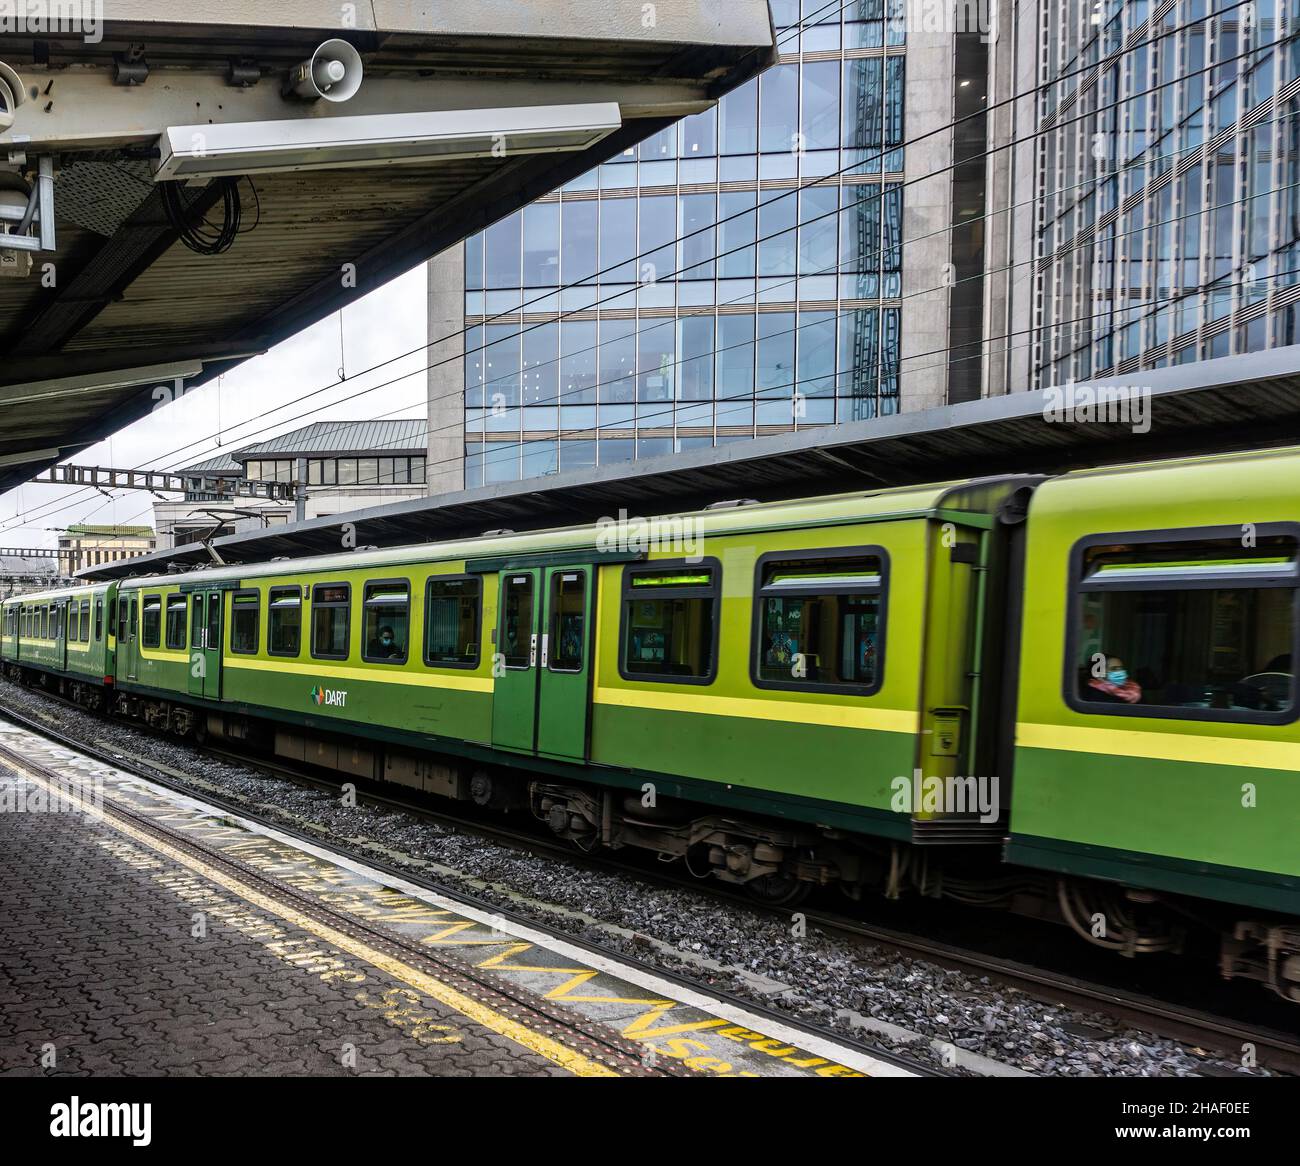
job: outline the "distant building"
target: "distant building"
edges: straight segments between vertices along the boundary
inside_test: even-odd
[[[54,556],[45,554],[15,553],[0,553],[0,599],[27,592],[51,588],[65,581],[58,573],[58,564]]]
[[[152,552],[158,546],[154,530],[148,526],[92,525],[70,525],[58,538],[58,574],[70,577],[82,569],[132,558]]]
[[[199,477],[291,484],[301,479],[307,484],[306,518],[330,516],[407,497],[422,497],[426,491],[427,423],[422,419],[379,421],[324,421],[233,451],[177,471],[185,476],[194,475],[194,487],[182,499],[157,502],[154,511],[160,549],[166,549],[207,538],[291,522],[295,515],[295,501],[233,497],[199,489]]]

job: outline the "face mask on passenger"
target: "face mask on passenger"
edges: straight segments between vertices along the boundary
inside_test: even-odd
[[[1126,682],[1128,678],[1128,672],[1124,669],[1110,669],[1107,674],[1107,678],[1111,683],[1118,684],[1122,684]]]

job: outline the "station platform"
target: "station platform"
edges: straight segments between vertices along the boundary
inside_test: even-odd
[[[0,721],[0,880],[6,904],[0,916],[0,1076],[290,1075],[851,1077],[912,1075],[906,1068],[713,998],[513,921],[509,922],[172,791]]]

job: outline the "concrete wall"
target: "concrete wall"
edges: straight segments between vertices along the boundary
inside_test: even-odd
[[[464,243],[449,248],[428,263],[428,376],[427,389],[429,430],[427,464],[428,493],[432,496],[464,489],[464,428],[465,412],[464,389]]]
[[[1033,319],[1033,275],[1035,202],[1037,197],[1036,140],[1031,138],[990,155],[986,261],[985,336],[985,372],[986,396],[1036,388],[1029,381],[1031,326]],[[1003,9],[998,40],[990,47],[990,106],[1008,100],[1014,92],[1027,95],[993,110],[990,120],[989,149],[1029,137],[1035,126],[1039,20],[1038,0],[1001,0]]]
[[[944,350],[949,342],[949,290],[940,287],[950,255],[951,191],[952,134],[946,131],[906,147],[905,176],[910,184],[903,189],[903,300],[901,322],[901,408],[905,413],[946,404],[947,371]],[[950,31],[927,31],[913,26],[908,28],[904,136],[908,142],[952,120],[955,44]]]

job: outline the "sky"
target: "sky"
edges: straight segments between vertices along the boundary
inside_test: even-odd
[[[160,408],[106,440],[66,460],[74,464],[122,468],[176,469],[320,420],[377,420],[426,416],[426,352],[420,351],[366,375],[359,371],[427,343],[426,267],[422,264],[346,308],[342,314],[342,361],[340,357],[340,313],[335,313],[213,381]],[[28,483],[0,496],[0,548],[54,548],[59,531],[74,523],[153,525],[153,494],[145,491],[116,492],[111,499],[88,488]],[[349,395],[401,378],[349,402]],[[336,385],[341,364],[349,379]]]

